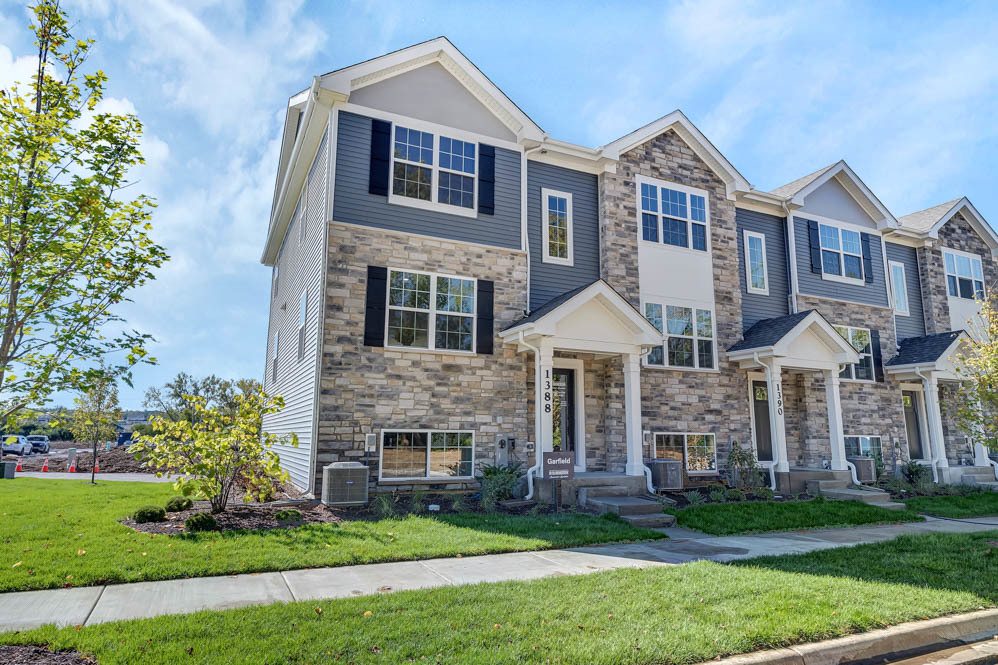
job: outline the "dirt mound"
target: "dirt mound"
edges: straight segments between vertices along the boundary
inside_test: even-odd
[[[113,447],[110,451],[98,449],[98,473],[151,473],[149,469],[144,466],[142,462],[136,460],[134,453],[130,451],[131,446]],[[92,467],[92,451],[77,450],[77,472],[90,474]],[[41,456],[23,459],[23,471],[41,471],[45,457]],[[64,458],[50,459],[49,466],[49,471],[54,471],[64,472],[68,470],[69,460]]]

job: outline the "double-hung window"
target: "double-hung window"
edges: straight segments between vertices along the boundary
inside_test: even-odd
[[[846,435],[844,438],[846,457],[882,457],[883,453],[882,448],[881,437],[877,436],[855,435]]]
[[[758,232],[744,231],[744,240],[745,273],[747,293],[768,295],[768,279],[765,236]]]
[[[900,262],[890,261],[889,265],[892,289],[894,296],[894,309],[897,314],[906,316],[910,314],[910,307],[906,281],[906,274],[905,265]]]
[[[542,217],[545,223],[542,231],[543,241],[543,248],[542,261],[549,263],[572,265],[573,261],[572,193],[563,192],[542,188],[541,193]]]
[[[459,214],[474,215],[477,189],[477,143],[440,135],[395,124],[393,146],[392,195],[396,202],[420,202]]]
[[[469,478],[473,476],[474,460],[474,434],[470,431],[396,431],[382,431],[380,479]]]
[[[985,291],[981,258],[975,255],[957,252],[950,250],[943,250],[948,292],[950,296],[966,299],[984,299]]]
[[[862,282],[864,278],[861,234],[859,232],[827,224],[820,224],[819,229],[822,263],[822,271],[824,275],[835,275],[848,279]]]
[[[298,360],[300,361],[304,358],[305,342],[305,336],[308,293],[307,289],[302,291],[300,303],[300,311],[298,331]]]
[[[474,337],[476,281],[472,279],[419,272],[391,269],[389,279],[387,318],[387,347],[466,352],[474,351]]]
[[[707,195],[705,191],[656,180],[639,179],[639,209],[641,237],[644,241],[657,243],[661,240],[664,244],[707,252],[709,247],[708,230],[708,210]]]
[[[713,326],[713,315],[711,310],[649,302],[645,304],[645,316],[659,331],[663,332],[664,346],[653,348],[646,360],[648,365],[678,368],[715,369],[715,336]]]
[[[835,328],[843,338],[847,340],[859,354],[859,363],[846,365],[840,373],[841,378],[850,380],[867,381],[873,381],[875,377],[871,334],[869,329],[863,328],[836,326]]]
[[[660,459],[669,459],[684,462],[687,474],[692,475],[716,473],[717,467],[715,434],[706,433],[654,433],[654,457]]]

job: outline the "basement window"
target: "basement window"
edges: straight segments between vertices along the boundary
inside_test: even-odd
[[[382,432],[380,480],[409,480],[433,478],[473,478],[474,460],[474,433],[469,431],[410,430],[387,430]]]

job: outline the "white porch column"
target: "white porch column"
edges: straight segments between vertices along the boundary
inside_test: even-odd
[[[541,420],[541,439],[538,443],[538,455],[553,451],[553,344],[550,338],[544,337],[538,345],[539,352],[538,361],[540,367],[541,385],[537,387],[541,392],[540,406],[541,412],[539,416]]]
[[[923,378],[923,395],[925,404],[932,460],[938,460],[936,467],[948,467],[941,413],[939,402],[938,381],[934,373],[928,372]]]
[[[644,475],[642,444],[643,433],[642,426],[640,374],[640,354],[636,353],[622,355],[623,363],[625,398],[625,430],[627,453],[626,474],[630,476],[640,476]]]
[[[825,383],[826,401],[828,416],[831,462],[831,469],[838,471],[847,470],[842,417],[840,393],[840,378],[838,372],[833,370],[823,370]]]
[[[771,435],[774,458],[774,472],[789,472],[789,466],[784,415],[784,400],[782,392],[782,367],[777,360],[771,359],[766,366],[765,364]]]

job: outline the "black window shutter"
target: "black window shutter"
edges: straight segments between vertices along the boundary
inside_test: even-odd
[[[385,342],[386,297],[387,293],[387,268],[379,266],[368,266],[366,300],[366,307],[364,333],[364,345],[368,346],[383,347]]]
[[[495,215],[495,147],[484,144],[479,144],[478,202],[478,210],[480,214]]]
[[[870,334],[875,377],[876,381],[881,383],[885,381],[884,371],[880,338],[880,334],[878,330],[871,330]]]
[[[818,223],[815,221],[808,220],[808,227],[811,267],[812,272],[818,274],[822,274],[822,265],[819,230]]]
[[[372,129],[370,155],[369,194],[388,196],[389,175],[391,156],[391,123],[376,119],[372,119]]]
[[[494,282],[486,280],[477,280],[477,287],[476,353],[492,355],[494,348]]]
[[[870,245],[870,235],[866,233],[862,233],[861,236],[862,254],[864,277],[864,281],[867,283],[873,283],[872,255]]]

